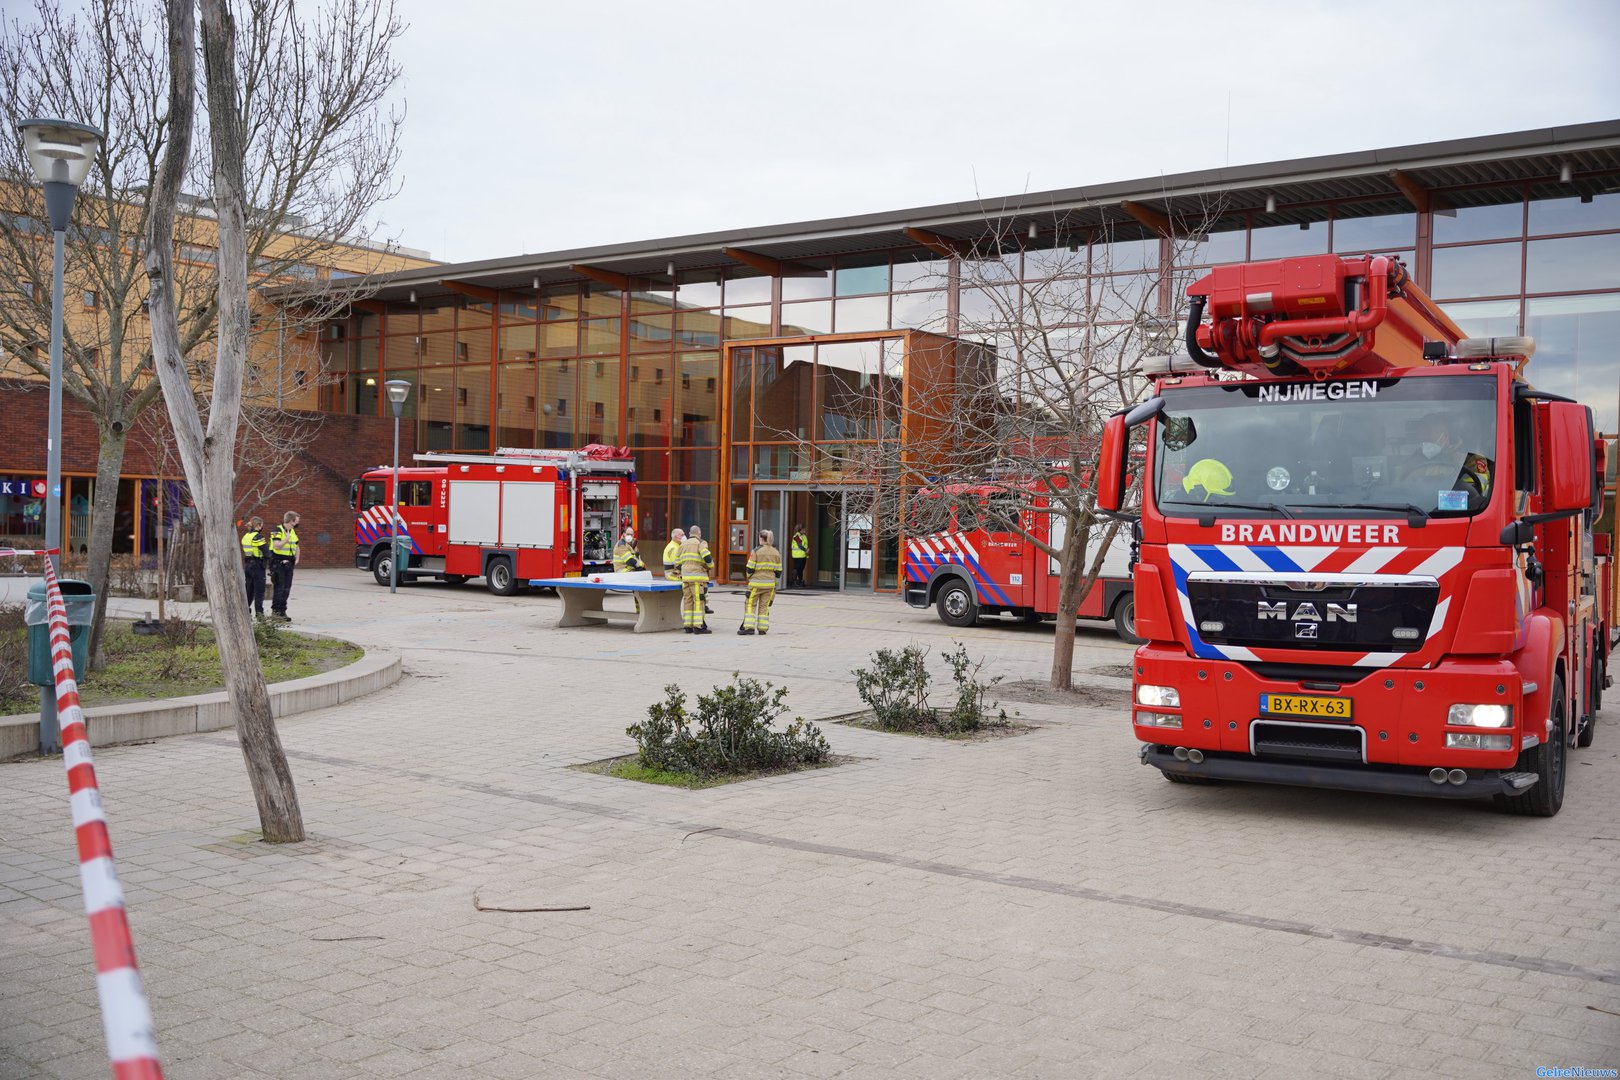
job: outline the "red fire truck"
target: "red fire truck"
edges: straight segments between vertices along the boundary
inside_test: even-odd
[[[946,499],[951,505],[947,528],[907,538],[903,595],[907,605],[922,609],[934,606],[941,621],[953,626],[969,626],[982,616],[1006,614],[1031,622],[1056,619],[1060,564],[1020,533],[1004,527],[1010,513],[1023,515],[1022,527],[1042,542],[1061,548],[1068,521],[1044,511],[1048,503],[1044,496],[1010,495],[1005,484],[954,485],[917,492],[917,500]],[[1120,530],[1106,552],[1099,575],[1075,614],[1080,619],[1112,619],[1120,638],[1137,644],[1133,585],[1128,566],[1128,534]],[[1085,565],[1089,567],[1107,523],[1092,528]],[[998,513],[996,502],[1005,499],[1012,504]]]
[[[1319,256],[1220,267],[1192,286],[1185,341],[1192,362],[1157,375],[1150,398],[1107,421],[1099,473],[1098,506],[1118,512],[1126,502],[1132,439],[1145,443],[1135,572],[1136,628],[1147,640],[1135,654],[1133,723],[1144,761],[1179,783],[1238,780],[1455,798],[1491,797],[1512,812],[1551,817],[1563,803],[1568,749],[1590,744],[1608,673],[1610,540],[1590,532],[1600,504],[1604,445],[1595,439],[1588,407],[1529,386],[1522,373],[1535,348],[1529,338],[1468,339],[1388,258]]]
[[[399,493],[393,494],[393,471],[385,466],[370,470],[351,485],[351,507],[359,511],[355,524],[356,568],[371,572],[379,585],[389,585],[392,557],[391,535],[410,546],[409,562],[400,567],[399,581],[431,576],[455,584],[483,576],[491,593],[511,596],[529,579],[571,576],[611,569],[614,538],[636,522],[636,486],[628,449],[592,445],[577,451],[502,449],[489,456],[431,453],[416,455],[417,466],[399,469]],[[389,503],[397,504],[391,525]]]

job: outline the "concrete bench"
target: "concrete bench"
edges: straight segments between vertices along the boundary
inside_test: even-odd
[[[529,580],[532,587],[554,588],[563,601],[563,614],[556,625],[560,628],[598,624],[631,625],[634,632],[643,633],[678,630],[682,628],[680,583],[654,578],[648,570],[635,572],[599,574],[583,577]],[[639,602],[639,611],[605,610],[602,602],[610,594],[633,594]]]

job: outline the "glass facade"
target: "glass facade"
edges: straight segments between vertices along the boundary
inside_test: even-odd
[[[857,539],[833,529],[827,493],[845,482],[846,463],[899,424],[909,343],[918,332],[1008,345],[994,326],[1015,316],[1053,273],[1086,283],[1092,325],[1132,318],[1140,311],[1177,315],[1184,286],[1213,264],[1329,252],[1394,254],[1470,335],[1532,334],[1540,345],[1528,375],[1539,387],[1577,397],[1594,408],[1599,428],[1612,433],[1620,420],[1620,194],[1536,200],[1530,187],[1466,193],[1489,204],[1419,214],[1385,198],[1313,205],[1279,222],[1275,214],[1225,212],[1192,241],[1060,235],[1044,229],[1027,250],[968,264],[913,247],[795,261],[777,277],[745,266],[630,282],[626,290],[591,282],[374,305],[322,339],[321,362],[333,377],[319,401],[324,410],[386,415],[380,382],[404,377],[418,386],[407,410],[423,449],[486,452],[498,446],[571,448],[597,442],[631,446],[637,462],[643,536],[661,538],[670,527],[700,525],[722,551],[736,528],[804,525],[829,565],[810,569],[817,580],[893,588],[896,571],[879,529]],[[1096,332],[1077,320],[1052,331],[1077,335]]]

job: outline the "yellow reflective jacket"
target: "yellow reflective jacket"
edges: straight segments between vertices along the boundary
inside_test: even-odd
[[[241,550],[244,558],[263,558],[268,541],[262,530],[250,530],[241,536]]]
[[[635,546],[622,540],[613,547],[612,559],[615,572],[621,573],[646,569]]]
[[[767,585],[774,586],[782,572],[782,562],[780,552],[771,544],[762,544],[751,553],[747,561],[746,568],[750,584],[757,586]]]
[[[269,538],[269,551],[274,555],[293,558],[297,557],[299,550],[299,539],[295,526],[284,525],[275,527]]]
[[[712,556],[706,541],[689,538],[680,545],[679,552],[680,573],[683,581],[695,581],[706,582],[709,578],[709,570],[712,564]]]
[[[677,576],[681,543],[671,539],[663,549],[662,560],[664,571],[666,577],[673,577]]]

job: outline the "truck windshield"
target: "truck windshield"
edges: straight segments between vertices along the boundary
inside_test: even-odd
[[[1289,383],[1235,382],[1228,385],[1166,390],[1166,406],[1155,422],[1155,493],[1160,512],[1172,516],[1200,515],[1218,507],[1235,516],[1467,516],[1485,508],[1497,483],[1496,381],[1489,375]]]

